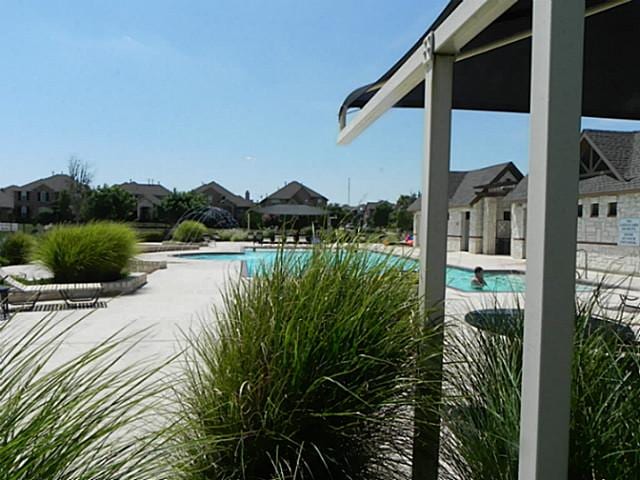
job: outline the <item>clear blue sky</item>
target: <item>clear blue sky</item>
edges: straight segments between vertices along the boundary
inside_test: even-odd
[[[354,88],[377,78],[420,36],[446,2],[437,0],[333,0],[311,1],[289,0],[136,0],[109,2],[93,0],[27,0],[4,3],[0,20],[0,185],[19,184],[63,170],[72,153],[93,164],[97,184],[153,178],[171,188],[190,189],[212,179],[241,194],[248,188],[256,199],[297,178],[341,204],[347,200],[347,177],[351,177],[353,203],[384,198],[394,200],[399,194],[419,190],[423,114],[419,111],[392,111],[348,147],[336,147],[337,110],[345,95]],[[455,112],[452,168],[465,169],[512,160],[525,171],[527,167],[527,117],[523,115]],[[632,122],[586,121],[585,126],[622,129],[640,128]]]

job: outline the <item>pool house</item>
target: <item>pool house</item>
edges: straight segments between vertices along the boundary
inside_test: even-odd
[[[344,101],[339,114],[339,144],[348,144],[392,107],[423,108],[425,113],[422,201],[420,282],[426,308],[439,312],[430,316],[430,322],[443,322],[447,241],[447,221],[452,109],[530,113],[530,151],[527,210],[527,270],[520,440],[519,479],[524,480],[559,480],[568,477],[570,396],[576,257],[578,186],[580,175],[580,116],[640,120],[640,64],[636,62],[640,31],[640,2],[625,0],[451,0],[422,37],[380,78],[355,90]],[[413,479],[435,480],[439,472],[439,428],[417,429],[414,442]],[[348,114],[354,109],[360,110],[347,121]]]

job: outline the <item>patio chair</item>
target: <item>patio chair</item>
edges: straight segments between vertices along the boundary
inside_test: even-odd
[[[42,293],[38,286],[25,285],[15,279],[0,267],[0,280],[10,286],[10,293],[11,290],[25,294],[29,294],[25,300],[18,301],[14,299],[15,300],[10,301],[8,296],[3,300],[2,311],[6,312],[11,310],[11,306],[15,307],[14,310],[25,311],[33,311]]]
[[[64,302],[68,308],[96,308],[98,304],[100,296],[102,292],[102,285],[98,283],[91,284],[81,284],[75,285],[69,288],[59,288],[58,291]]]

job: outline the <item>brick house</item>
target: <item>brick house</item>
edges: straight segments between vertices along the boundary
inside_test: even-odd
[[[14,216],[14,200],[12,192],[4,189],[0,189],[0,222],[5,222],[12,221]]]
[[[292,181],[265,198],[260,203],[261,206],[266,206],[284,204],[288,204],[307,205],[322,208],[327,206],[328,198],[297,181]]]
[[[246,192],[244,197],[233,193],[214,181],[212,181],[193,190],[196,193],[200,194],[205,198],[209,206],[221,208],[228,211],[240,224],[244,224],[247,211],[255,205],[250,199],[249,192]]]
[[[163,198],[169,195],[171,191],[159,183],[149,184],[143,184],[131,181],[117,185],[117,186],[134,196],[136,200],[136,219],[141,222],[153,221],[157,215],[157,210]]]
[[[65,174],[54,174],[54,175],[31,182],[21,186],[16,186],[8,187],[4,190],[12,195],[13,201],[14,219],[18,221],[25,221],[36,219],[40,214],[52,212],[54,206],[61,192],[70,190],[73,184],[72,178]]]

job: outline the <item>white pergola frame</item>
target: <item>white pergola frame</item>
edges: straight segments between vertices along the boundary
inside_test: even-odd
[[[576,207],[578,200],[580,122],[581,117],[584,17],[615,7],[630,0],[613,0],[585,13],[585,0],[533,0],[533,31],[463,55],[459,52],[467,43],[515,4],[517,0],[464,0],[425,40],[421,48],[415,51],[369,101],[348,125],[343,125],[338,138],[338,144],[348,144],[421,82],[425,80],[425,135],[423,169],[420,269],[420,285],[426,311],[438,310],[430,319],[442,323],[444,316],[449,163],[450,159],[453,62],[532,36],[529,203],[527,226],[529,232],[526,293],[519,474],[521,480],[566,480],[568,466],[572,340],[575,311]],[[437,479],[437,440],[434,447],[417,451],[414,457],[414,480],[433,480]]]

